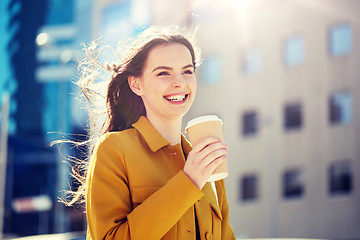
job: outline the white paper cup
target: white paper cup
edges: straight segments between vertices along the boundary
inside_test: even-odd
[[[206,115],[194,119],[189,121],[185,129],[188,135],[190,141],[193,146],[197,144],[199,141],[205,137],[214,136],[219,138],[224,142],[223,131],[222,127],[223,123],[222,120],[218,117],[214,115]],[[228,176],[228,169],[227,160],[216,168],[211,176],[208,180],[208,182],[212,181],[216,181],[224,178]]]

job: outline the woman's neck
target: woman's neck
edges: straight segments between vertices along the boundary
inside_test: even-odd
[[[161,119],[153,118],[150,116],[145,116],[154,127],[171,145],[175,145],[180,143],[181,141],[181,132],[182,118],[168,119]]]

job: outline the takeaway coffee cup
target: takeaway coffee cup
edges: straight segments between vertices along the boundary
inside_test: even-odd
[[[214,136],[219,138],[224,142],[223,131],[222,127],[223,123],[222,120],[218,117],[214,115],[206,115],[194,119],[188,122],[185,130],[187,133],[190,141],[193,146],[197,144],[201,139],[205,137]],[[208,182],[212,181],[216,181],[224,178],[228,176],[228,171],[227,160],[216,168],[211,176],[208,180]]]

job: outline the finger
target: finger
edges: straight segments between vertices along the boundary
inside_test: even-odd
[[[199,152],[205,148],[207,146],[214,143],[221,142],[221,139],[216,137],[210,136],[211,137],[206,137],[202,139],[194,146],[193,147],[193,151],[198,152]]]
[[[206,167],[212,162],[217,159],[221,157],[226,156],[226,155],[228,152],[228,150],[226,149],[220,149],[215,151],[214,151],[209,154],[202,160],[201,165],[205,167]]]
[[[226,150],[228,149],[228,145],[221,142],[216,142],[218,143],[213,143],[209,145],[208,145],[203,149],[199,152],[199,157],[202,159],[206,158],[207,156],[213,152],[220,150]]]
[[[207,167],[207,169],[210,173],[211,174],[213,173],[215,169],[227,160],[227,156],[225,155],[226,156],[222,156],[212,161]]]

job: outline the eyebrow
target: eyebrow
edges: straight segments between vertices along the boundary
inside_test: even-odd
[[[173,68],[166,66],[159,66],[155,68],[151,71],[154,72],[157,70],[162,70],[160,69],[167,70],[173,70]],[[191,64],[189,64],[181,68],[184,69],[191,67],[193,68],[195,67]]]

